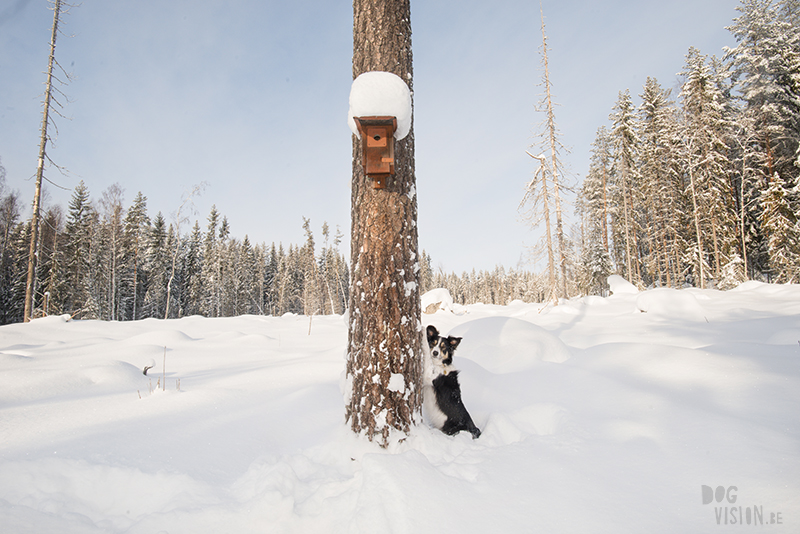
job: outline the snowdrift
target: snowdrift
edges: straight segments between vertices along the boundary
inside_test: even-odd
[[[420,532],[727,532],[742,526],[775,532],[798,532],[800,521],[800,287],[747,283],[732,291],[640,291],[615,280],[610,297],[576,299],[554,307],[515,302],[506,307],[478,305],[424,315],[423,321],[464,339],[454,362],[460,370],[464,401],[484,435],[475,441],[467,434],[450,437],[420,425],[409,438],[385,451],[351,434],[345,426],[339,380],[345,363],[346,325],[341,317],[252,317],[109,323],[52,317],[0,328],[0,529],[3,533]],[[146,377],[141,368],[156,362]]]

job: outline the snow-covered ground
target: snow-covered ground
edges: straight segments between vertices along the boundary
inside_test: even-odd
[[[468,532],[665,532],[800,532],[800,286],[778,286],[749,282],[730,292],[661,289],[637,293],[616,279],[614,296],[576,299],[554,308],[530,304],[453,306],[422,319],[464,339],[453,362],[460,368],[464,402],[484,434],[475,441],[466,432],[451,438],[422,425],[406,440],[385,451],[351,434],[345,427],[341,385],[347,331],[342,317],[246,317],[112,323],[51,317],[0,328],[0,531],[4,533],[57,533]],[[156,366],[144,377],[141,369],[153,361]]]

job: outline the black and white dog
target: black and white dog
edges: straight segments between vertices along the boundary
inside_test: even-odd
[[[462,338],[453,336],[443,337],[433,325],[429,325],[426,332],[427,340],[423,370],[423,409],[431,424],[448,435],[453,435],[463,430],[469,431],[474,439],[480,437],[481,431],[474,424],[462,401],[458,375],[459,371],[452,366],[453,353],[460,343]]]

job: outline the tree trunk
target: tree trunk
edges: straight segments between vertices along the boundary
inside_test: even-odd
[[[624,220],[625,245],[626,255],[626,275],[630,282],[637,285],[632,268],[632,260],[630,228],[629,214],[628,195],[627,189],[628,173],[627,165],[624,164],[621,174]]]
[[[704,255],[702,237],[700,225],[700,214],[698,210],[697,197],[695,185],[694,175],[692,171],[692,165],[690,160],[688,167],[693,207],[693,216],[695,228],[698,252],[700,286],[701,290],[705,288]]]
[[[417,205],[414,166],[414,127],[404,139],[395,142],[395,175],[388,178],[384,189],[375,189],[362,168],[361,141],[353,136],[353,147],[351,257],[351,279],[347,376],[352,386],[352,395],[346,408],[346,417],[353,431],[387,446],[395,430],[405,435],[421,417],[421,336],[417,226]],[[353,78],[367,71],[390,71],[404,80],[413,92],[410,14],[410,0],[354,0],[354,29]]]
[[[545,72],[545,80],[547,115],[547,124],[551,163],[552,181],[556,221],[556,233],[559,250],[559,261],[561,280],[561,296],[568,299],[567,286],[566,255],[566,247],[563,228],[558,171],[556,128],[549,76],[549,68],[543,11],[540,4],[542,39],[543,60]]]
[[[44,161],[46,154],[47,132],[52,90],[54,58],[60,10],[61,0],[55,0],[54,9],[54,16],[52,28],[43,114],[38,164],[37,168],[31,227],[31,238],[29,254],[24,311],[24,321],[27,322],[31,320],[35,304],[35,289],[37,262],[37,244],[39,236],[39,228],[40,208]]]
[[[608,212],[607,185],[608,180],[606,164],[604,160],[602,169],[603,202],[603,219],[602,223],[603,239],[603,244],[605,252],[609,255],[608,226],[609,215]]]

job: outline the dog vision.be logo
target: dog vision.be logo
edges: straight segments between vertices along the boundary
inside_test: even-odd
[[[778,525],[783,524],[782,512],[768,512],[766,517],[763,505],[737,506],[739,488],[735,486],[718,486],[714,488],[702,484],[701,489],[703,506],[715,503],[714,508],[715,517],[717,525]]]

